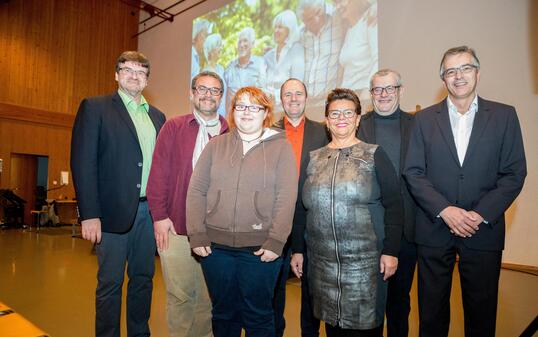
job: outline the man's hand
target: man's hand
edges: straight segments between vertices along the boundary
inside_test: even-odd
[[[279,256],[275,253],[271,251],[266,249],[261,248],[257,251],[253,253],[255,254],[253,255],[260,256],[262,262],[271,262],[277,259]]]
[[[168,249],[169,243],[169,232],[171,232],[176,235],[177,235],[174,228],[173,223],[169,218],[168,218],[154,222],[154,233],[157,246],[159,251],[164,251]]]
[[[393,256],[387,255],[381,255],[380,262],[380,273],[384,274],[383,280],[385,281],[392,276],[396,272],[398,264],[398,258]]]
[[[91,219],[81,220],[82,234],[83,239],[88,240],[95,244],[101,243],[101,222],[100,218],[93,218]]]
[[[303,274],[303,267],[304,257],[302,253],[294,253],[291,258],[290,265],[293,273],[295,274],[297,278],[301,278]]]
[[[202,247],[198,247],[192,248],[193,252],[197,255],[202,257],[206,257],[212,253],[211,248],[208,246],[203,247],[202,245]]]
[[[478,230],[480,225],[484,222],[484,218],[479,214],[476,212],[472,210],[470,211],[468,211],[469,217],[470,215],[470,220],[473,220],[469,222],[468,223],[468,224],[473,226]]]
[[[449,227],[452,233],[458,236],[463,237],[470,237],[475,234],[479,227],[476,223],[477,219],[469,212],[463,209],[453,206],[449,206],[444,209],[439,214],[444,221]]]

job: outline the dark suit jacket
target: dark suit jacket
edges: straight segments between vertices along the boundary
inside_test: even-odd
[[[71,167],[78,203],[80,215],[82,219],[100,218],[102,232],[123,233],[128,231],[131,227],[135,218],[139,200],[142,169],[142,154],[134,124],[118,93],[108,96],[103,96],[84,99],[81,103],[73,127],[71,147]],[[157,133],[165,122],[164,114],[150,105],[149,114]]]
[[[445,208],[452,205],[468,210],[474,210],[488,222],[480,225],[480,229],[472,237],[462,239],[466,246],[473,249],[498,251],[504,249],[505,224],[504,213],[521,191],[526,174],[526,162],[520,126],[514,107],[486,100],[478,97],[478,106],[469,143],[463,164],[460,165],[450,123],[446,99],[416,114],[403,173],[418,204],[416,223],[416,240],[418,244],[436,247],[444,246],[453,237],[444,221],[437,215]]]
[[[310,158],[310,152],[328,144],[328,139],[326,130],[323,124],[310,120],[305,117],[305,125],[303,142],[301,154],[300,172],[299,177],[298,194],[295,211],[291,236],[291,244],[292,252],[296,253],[300,253],[304,252],[305,243],[304,240],[304,235],[306,223],[306,210],[302,201],[302,191],[306,178],[306,171]],[[278,128],[284,129],[283,118],[274,125]]]
[[[414,242],[415,238],[415,227],[416,205],[414,200],[410,194],[406,184],[401,177],[403,169],[408,146],[409,138],[414,119],[414,115],[403,111],[398,108],[400,112],[400,133],[401,137],[400,156],[400,171],[397,173],[401,180],[401,193],[404,204],[404,222],[403,235],[408,242]],[[361,117],[357,137],[366,143],[377,144],[375,135],[374,112],[369,112]]]

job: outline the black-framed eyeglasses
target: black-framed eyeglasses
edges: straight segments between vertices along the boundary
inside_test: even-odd
[[[401,87],[400,85],[395,86],[389,85],[390,86],[382,87],[374,87],[370,90],[372,94],[377,95],[375,96],[381,95],[384,90],[386,94],[391,94],[395,93],[397,89]]]
[[[263,106],[255,105],[250,105],[238,104],[234,106],[234,110],[242,112],[247,110],[250,112],[255,113],[263,111],[265,111],[265,109]]]
[[[459,67],[450,68],[446,69],[443,73],[443,77],[446,78],[451,78],[456,76],[458,71],[459,71],[463,74],[468,74],[472,72],[474,70],[478,68],[476,65],[470,64],[465,64]]]
[[[338,110],[334,109],[336,110],[329,110],[328,113],[328,118],[333,119],[339,119],[342,114],[346,119],[348,119],[354,117],[356,114],[355,110],[350,109],[342,110]]]
[[[203,95],[204,95],[209,91],[212,96],[217,96],[221,95],[223,91],[221,88],[213,87],[209,88],[204,86],[198,86],[193,88],[198,94]]]
[[[135,70],[131,68],[127,67],[123,67],[119,68],[119,72],[120,71],[131,76],[135,75],[141,78],[146,78],[147,76],[147,72],[140,70]]]

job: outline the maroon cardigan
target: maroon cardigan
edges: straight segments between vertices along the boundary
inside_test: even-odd
[[[148,181],[146,193],[151,214],[154,222],[168,218],[172,221],[176,232],[181,235],[186,235],[186,197],[189,183],[192,173],[192,158],[199,126],[193,114],[174,117],[166,122],[159,133],[153,155],[152,164]],[[221,115],[219,117],[221,124],[221,134],[228,131],[227,121]]]

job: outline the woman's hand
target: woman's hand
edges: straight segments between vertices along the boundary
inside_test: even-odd
[[[383,280],[385,281],[392,276],[396,272],[398,264],[398,258],[393,256],[387,255],[381,255],[380,262],[380,272],[384,274]]]
[[[212,253],[211,248],[208,246],[204,247],[198,247],[192,248],[193,252],[197,255],[202,257],[206,257]]]
[[[303,274],[303,267],[304,257],[302,253],[293,253],[291,259],[290,264],[293,272],[296,276],[297,278],[301,278]]]
[[[271,251],[266,249],[261,248],[257,251],[253,253],[255,254],[253,255],[260,256],[262,262],[271,262],[277,259],[280,256],[275,253]]]

